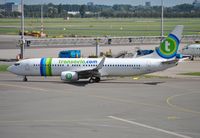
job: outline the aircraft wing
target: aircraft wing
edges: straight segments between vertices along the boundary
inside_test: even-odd
[[[103,66],[105,61],[105,57],[103,57],[99,64],[94,68],[83,69],[73,70],[71,71],[76,72],[77,72],[79,76],[84,78],[85,77],[91,76],[95,76],[99,77],[100,75],[99,70],[102,69]]]

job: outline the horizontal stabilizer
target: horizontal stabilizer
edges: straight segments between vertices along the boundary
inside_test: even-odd
[[[179,60],[177,59],[173,59],[175,60],[169,60],[161,62],[163,64],[169,64],[167,65],[171,64],[175,64],[179,62]]]

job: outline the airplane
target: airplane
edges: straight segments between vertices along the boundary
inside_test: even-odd
[[[192,45],[188,45],[182,49],[181,53],[185,55],[191,56],[189,57],[191,58],[189,59],[194,60],[195,57],[200,57],[200,44],[190,44]]]
[[[183,26],[178,24],[173,31],[161,42],[159,47],[155,48],[154,52],[148,55],[143,56],[139,58],[105,58],[107,57],[99,58],[80,58],[76,59],[68,58],[35,58],[22,60],[17,62],[13,65],[9,66],[7,70],[10,72],[23,77],[23,81],[28,81],[27,76],[42,76],[46,77],[51,76],[60,76],[61,80],[69,82],[73,82],[82,79],[89,79],[89,83],[99,82],[101,79],[101,77],[116,76],[136,76],[155,72],[164,70],[173,67],[177,65],[179,60],[176,57],[181,38],[182,38]]]

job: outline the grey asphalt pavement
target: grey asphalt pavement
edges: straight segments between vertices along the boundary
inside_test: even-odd
[[[103,81],[99,83],[89,84],[84,80],[77,83],[65,83],[61,81],[59,77],[46,78],[38,77],[29,77],[29,82],[22,82],[20,77],[7,73],[0,73],[0,137],[5,138],[33,138],[37,137],[60,138],[64,137],[77,138],[108,138],[112,137],[119,138],[151,138],[188,138],[192,137],[196,138],[200,137],[200,86],[200,78],[156,78],[133,80],[131,77],[127,78],[103,78]]]
[[[118,138],[179,138],[200,138],[200,77],[188,77],[177,74],[187,72],[199,72],[200,65],[199,58],[198,60],[182,62],[178,66],[162,72],[158,72],[152,75],[159,76],[167,76],[170,78],[161,78],[159,77],[134,79],[130,77],[126,78],[105,78],[99,83],[90,84],[85,80],[75,83],[65,83],[61,81],[59,77],[46,78],[40,77],[28,77],[29,82],[21,82],[22,78],[7,72],[0,73],[0,138],[33,138],[37,137],[60,138],[66,137],[73,138],[109,138],[113,137]],[[44,48],[40,49],[36,48],[34,49],[26,49],[25,54],[25,58],[42,57],[57,57],[59,51],[67,49],[65,48]],[[19,49],[14,49],[12,44],[8,47],[2,48],[2,44],[6,44],[7,41],[0,42],[0,58],[14,58],[19,53]],[[124,46],[108,47],[100,47],[100,50],[105,52],[111,49],[113,53],[125,50],[129,51],[133,51],[136,46]],[[80,49],[84,57],[95,53],[95,47],[71,47],[70,49]],[[146,46],[139,45],[139,47],[146,49],[156,47],[152,45]],[[11,64],[9,63],[0,63],[1,64]],[[13,44],[17,38],[12,41]]]

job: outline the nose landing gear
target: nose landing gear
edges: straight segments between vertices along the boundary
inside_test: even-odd
[[[28,81],[27,77],[25,76],[24,75],[23,81],[26,82]]]

